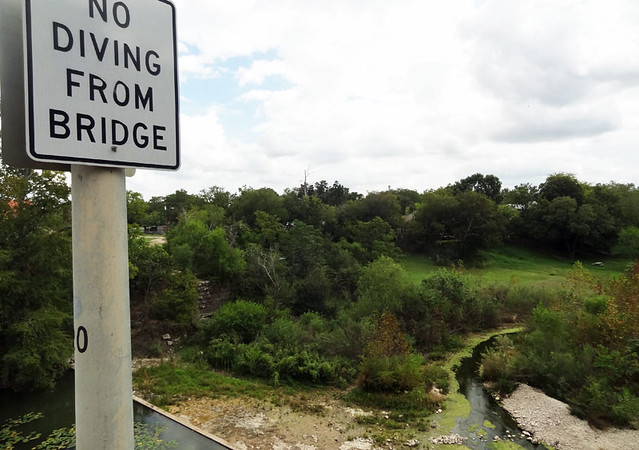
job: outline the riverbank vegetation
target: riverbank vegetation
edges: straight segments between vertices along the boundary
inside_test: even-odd
[[[524,331],[518,335],[501,338],[496,346],[483,356],[481,370],[485,378],[496,383],[496,388],[503,392],[510,392],[518,381],[540,388],[550,395],[568,403],[574,413],[600,426],[612,424],[623,427],[639,428],[639,337],[639,263],[635,263],[619,276],[605,281],[596,280],[580,265],[576,265],[569,277],[571,282],[551,303],[538,305],[526,323]]]
[[[440,402],[430,393],[435,386],[446,395],[450,381],[441,363],[450,352],[460,349],[467,334],[545,317],[561,329],[573,327],[557,306],[583,302],[598,321],[623,321],[613,327],[621,347],[611,349],[632,357],[638,329],[626,326],[623,305],[609,300],[608,279],[639,255],[639,190],[632,185],[582,183],[570,174],[552,174],[539,186],[524,184],[505,190],[496,176],[476,174],[445,187],[423,192],[401,189],[359,194],[338,183],[306,183],[279,194],[270,188],[242,188],[234,195],[216,186],[194,195],[182,190],[145,201],[139,193],[128,192],[130,288],[135,351],[142,356],[172,356],[172,366],[140,370],[136,376],[137,387],[156,393],[159,402],[170,403],[188,395],[210,395],[198,385],[214,384],[213,370],[277,386],[356,386],[351,399],[366,403],[405,405],[422,413],[435,410]],[[0,327],[1,341],[0,385],[17,390],[49,386],[68,365],[72,340],[70,258],[69,192],[60,174],[17,170],[3,167],[0,221],[4,231],[0,249]],[[575,260],[588,261],[588,282],[603,286],[600,293],[565,287]],[[605,391],[617,380],[615,373],[594,376],[590,391],[596,397],[595,386]],[[145,233],[168,227],[164,244],[151,243]],[[636,386],[615,393],[635,403]],[[539,358],[549,358],[546,346],[539,350]],[[534,348],[546,343],[530,341]],[[603,353],[597,363],[605,366]]]

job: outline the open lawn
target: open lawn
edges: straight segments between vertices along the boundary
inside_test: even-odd
[[[565,280],[565,276],[572,268],[575,261],[567,258],[542,253],[519,247],[505,246],[499,249],[484,253],[484,260],[479,267],[466,268],[467,272],[475,275],[488,284],[516,284],[520,286],[559,287]],[[623,271],[630,261],[625,259],[601,257],[597,259],[593,257],[582,259],[582,265],[597,277],[606,278],[616,275]],[[441,268],[433,263],[429,258],[423,256],[407,255],[402,259],[401,264],[415,283],[419,283],[428,274]],[[592,266],[592,262],[603,262],[603,267]]]

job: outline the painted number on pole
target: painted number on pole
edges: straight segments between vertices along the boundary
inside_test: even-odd
[[[88,332],[84,326],[79,326],[76,335],[76,347],[79,352],[83,353],[87,350],[88,344]]]

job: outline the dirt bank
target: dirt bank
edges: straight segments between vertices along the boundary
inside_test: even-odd
[[[600,430],[594,429],[585,421],[571,415],[567,404],[546,395],[542,392],[527,385],[520,385],[511,396],[502,400],[503,405],[517,421],[522,429],[527,431],[535,438],[560,450],[639,450],[639,430],[622,430],[616,429]]]
[[[191,399],[167,408],[170,412],[227,441],[237,449],[271,449],[275,450],[296,449],[302,450],[331,449],[348,450],[353,449],[379,449],[371,437],[371,431],[356,422],[358,416],[372,414],[362,410],[345,407],[337,400],[328,395],[310,399],[303,399],[296,405],[277,406],[270,402],[247,398],[212,399],[208,398]]]

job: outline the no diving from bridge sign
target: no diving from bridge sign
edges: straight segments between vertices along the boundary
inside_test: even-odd
[[[73,163],[119,167],[142,167],[164,169],[178,169],[179,162],[178,91],[175,12],[173,4],[166,0],[57,0],[53,1],[25,0],[24,22],[26,51],[25,58],[25,83],[27,126],[27,152],[36,161]]]

